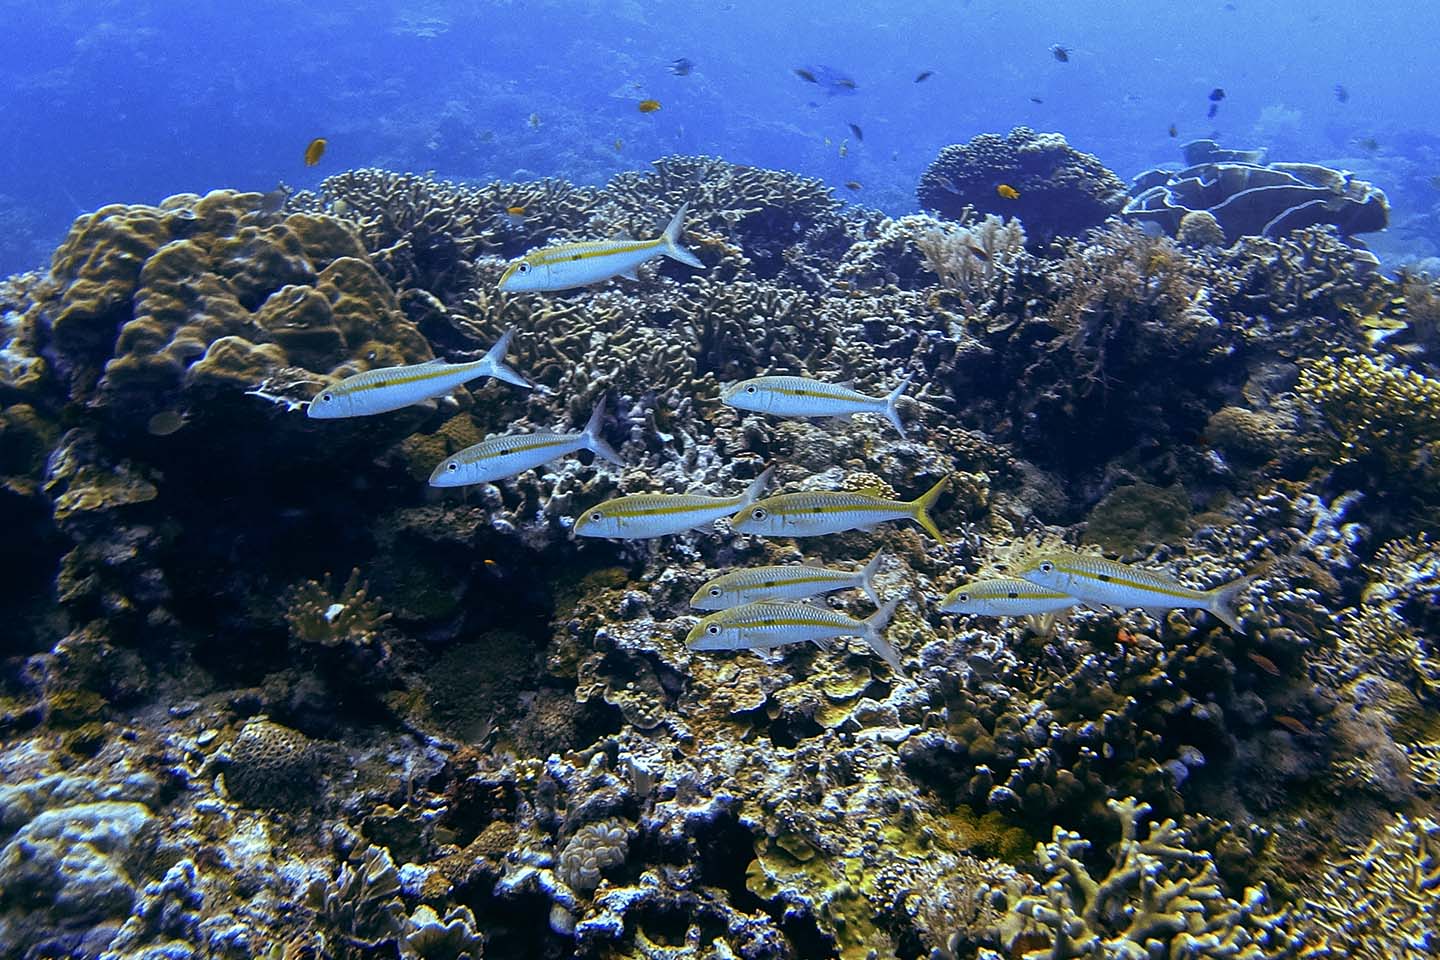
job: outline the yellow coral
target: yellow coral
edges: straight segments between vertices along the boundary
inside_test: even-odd
[[[1317,444],[1339,464],[1365,462],[1384,470],[1402,473],[1429,466],[1440,452],[1440,382],[1408,368],[1394,366],[1374,357],[1354,355],[1303,360],[1295,392],[1320,414],[1328,428],[1316,438]]]

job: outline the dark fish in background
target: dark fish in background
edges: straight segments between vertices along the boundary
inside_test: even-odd
[[[1378,151],[1380,145],[1377,139],[1372,136],[1367,137],[1357,138],[1354,142],[1363,149],[1372,153]]]
[[[677,76],[688,76],[693,70],[695,65],[690,59],[682,57],[671,62],[669,69],[671,73]]]
[[[260,206],[260,212],[271,214],[280,212],[290,195],[290,190],[282,183],[272,190],[262,195]]]
[[[1212,103],[1209,107],[1207,113],[1207,118],[1213,118],[1216,116],[1218,109],[1218,103]]]
[[[1029,99],[1031,103],[1038,104],[1042,104],[1045,102],[1042,98],[1035,96],[1031,96]]]
[[[304,153],[304,161],[306,166],[313,166],[317,164],[324,154],[328,143],[327,139],[317,137],[310,142],[307,146]]]
[[[1049,49],[1055,60],[1063,63],[1069,62],[1070,56],[1070,50],[1064,46],[1059,44],[1055,44]]]
[[[917,75],[914,80],[915,83],[919,83],[924,81],[933,76],[934,72],[933,70],[924,70]]]
[[[862,189],[862,185],[857,181],[852,180],[846,182],[843,186],[852,191],[858,191]]]
[[[1434,175],[1429,178],[1429,183],[1434,189],[1440,190],[1440,175]]]
[[[159,437],[169,436],[182,428],[186,422],[183,414],[179,410],[169,409],[152,415],[147,422],[147,431],[152,435]]]
[[[1216,87],[1209,93],[1209,100],[1213,102],[1218,102],[1226,98],[1226,94],[1223,88]]]
[[[847,123],[847,125],[858,141],[863,141],[864,137],[863,132],[860,126],[852,122],[851,123]]]
[[[1346,87],[1342,84],[1334,84],[1334,95],[1336,100],[1341,103],[1347,103],[1350,96]]]
[[[794,69],[794,73],[804,81],[816,84],[826,90],[827,95],[848,94],[852,93],[859,87],[855,80],[837,69],[821,64]]]
[[[1168,133],[1169,137],[1174,138],[1178,136],[1178,129],[1176,124],[1172,123],[1168,129]]]

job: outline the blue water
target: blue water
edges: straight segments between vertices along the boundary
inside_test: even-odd
[[[914,182],[941,146],[1019,124],[1062,133],[1127,179],[1146,167],[1178,161],[1178,143],[1210,135],[1231,146],[1269,146],[1271,159],[1304,160],[1351,169],[1387,191],[1393,204],[1392,230],[1369,241],[1390,263],[1440,255],[1440,135],[1433,89],[1440,48],[1440,20],[1427,0],[1394,0],[1365,6],[1339,0],[1208,0],[1186,3],[1031,0],[821,4],[723,0],[440,2],[90,2],[0,4],[6,28],[0,35],[0,274],[41,266],[73,217],[108,202],[156,201],[173,192],[311,185],[341,169],[373,165],[478,180],[558,176],[590,184],[668,153],[702,153],[824,177],[850,199],[896,213],[915,209]],[[792,70],[820,64],[854,78],[856,90],[830,95]],[[316,135],[329,139],[329,151],[316,168],[302,165],[303,147]],[[680,56],[695,61],[694,73],[675,77],[667,64]],[[1205,117],[1213,87],[1227,91],[1214,119]],[[647,96],[663,104],[653,115],[635,109]],[[1072,51],[1066,64],[1050,55],[1054,43]]]

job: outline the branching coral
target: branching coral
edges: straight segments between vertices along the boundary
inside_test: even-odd
[[[344,645],[370,646],[380,641],[383,625],[390,617],[377,600],[368,595],[368,586],[362,581],[360,569],[355,568],[337,594],[319,581],[308,581],[290,591],[285,616],[293,639],[298,643],[334,647]]]
[[[1399,815],[1364,849],[1326,871],[1307,904],[1334,954],[1357,960],[1420,960],[1434,956],[1440,944],[1440,842],[1440,824],[1427,818],[1411,819]]]
[[[1040,892],[1020,895],[1002,928],[1002,940],[1013,954],[1031,960],[1089,957],[1110,960],[1140,960],[1154,956],[1262,959],[1302,956],[1307,948],[1294,916],[1268,906],[1263,888],[1249,888],[1239,903],[1226,895],[1211,853],[1191,849],[1189,836],[1172,819],[1150,825],[1143,837],[1139,831],[1151,807],[1131,798],[1107,803],[1121,822],[1121,838],[1112,863],[1104,875],[1093,874],[1085,861],[1091,843],[1076,833],[1056,827],[1051,843],[1037,845],[1036,854],[1049,878]]]

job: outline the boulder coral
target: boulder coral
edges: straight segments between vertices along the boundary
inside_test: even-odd
[[[980,134],[966,143],[945,146],[922,174],[916,193],[920,205],[950,219],[965,220],[968,212],[1019,218],[1032,244],[1045,243],[1060,236],[1076,237],[1105,220],[1125,203],[1125,184],[1095,157],[1075,149],[1059,133],[1038,133],[1021,125],[1005,135]],[[1012,188],[1018,195],[1012,198],[1002,195],[1001,186]]]

